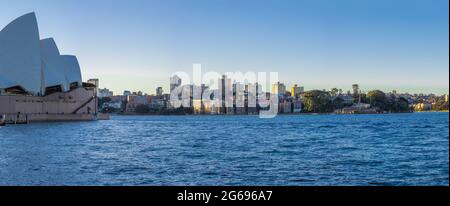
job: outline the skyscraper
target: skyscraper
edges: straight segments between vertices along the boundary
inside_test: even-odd
[[[291,96],[297,98],[300,94],[300,93],[304,92],[304,88],[299,86],[296,83],[295,85],[291,87]]]
[[[275,94],[279,95],[280,96],[284,95],[286,92],[286,86],[282,83],[278,82],[272,85],[272,93]]]
[[[231,112],[233,105],[233,85],[231,79],[226,76],[227,75],[222,75],[222,76],[219,80],[218,85],[219,93],[219,97],[221,104],[220,112],[221,114],[225,114],[229,113],[226,111],[230,110]]]
[[[359,85],[357,84],[353,84],[352,87],[353,91],[353,95],[356,96],[359,94]]]
[[[123,96],[128,96],[132,94],[131,91],[126,90],[123,92]]]
[[[157,87],[156,90],[156,96],[162,96],[163,94],[163,88],[161,87]]]
[[[170,80],[170,92],[172,93],[173,90],[178,87],[181,86],[182,82],[182,79],[176,75],[175,75],[171,77]]]

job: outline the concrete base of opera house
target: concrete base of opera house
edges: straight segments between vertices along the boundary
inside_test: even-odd
[[[95,92],[93,89],[88,89],[81,87],[68,92],[57,92],[43,97],[37,96],[13,95],[0,95],[0,123],[5,123],[20,124],[34,122],[57,121],[81,121],[104,120],[109,119],[109,115],[105,114],[99,114],[97,110]]]
[[[26,124],[34,122],[49,122],[70,121],[89,121],[98,120],[97,115],[93,114],[21,114],[17,115],[4,115],[4,123],[9,124]]]

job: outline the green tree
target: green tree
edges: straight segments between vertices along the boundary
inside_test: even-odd
[[[333,96],[337,96],[338,92],[339,94],[339,89],[335,88],[332,88],[330,92],[331,95]]]
[[[387,110],[388,108],[388,98],[387,98],[385,93],[379,90],[374,90],[369,92],[368,91],[367,96],[368,100],[371,106],[377,107],[381,110]]]
[[[318,90],[311,90],[313,91],[308,91],[302,94],[303,107],[303,111],[307,112],[322,113],[330,112],[334,111],[333,106],[329,93],[327,92],[322,91]]]
[[[411,109],[408,102],[405,98],[401,97],[397,98],[395,98],[393,102],[393,106],[388,109],[393,112],[410,112],[411,110]]]
[[[345,100],[340,97],[336,97],[333,101],[333,107],[336,109],[341,109],[345,107],[346,106],[344,102],[344,101]]]
[[[433,109],[436,111],[448,111],[449,109],[449,103],[444,100],[445,99],[442,99],[438,100],[435,104]]]

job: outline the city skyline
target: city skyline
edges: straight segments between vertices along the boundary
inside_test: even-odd
[[[279,82],[284,85],[286,89],[285,92],[291,92],[293,87],[301,87],[303,91],[310,91],[314,90],[325,91],[330,92],[335,89],[339,90],[343,94],[352,93],[353,91],[352,85],[358,85],[359,89],[359,92],[364,93],[371,91],[377,90],[385,92],[390,93],[394,92],[400,94],[423,95],[435,95],[439,96],[448,95],[448,92],[438,93],[428,92],[412,92],[404,91],[394,88],[390,90],[385,90],[378,88],[371,88],[355,83],[342,87],[318,88],[306,87],[298,83],[288,84],[280,80],[280,81],[275,82],[265,85],[269,87],[264,87],[263,92],[267,92],[271,93],[273,89],[270,88]],[[168,83],[163,85],[158,85],[157,84],[155,88],[151,88],[147,90],[136,89],[132,89],[114,90],[108,87],[99,86],[98,89],[107,91],[112,93],[115,95],[121,95],[128,96],[123,93],[137,94],[139,93],[142,95],[158,95],[158,90],[165,94],[170,94],[171,89],[171,85],[168,80]],[[257,81],[248,83],[248,84],[237,81],[238,84],[243,85],[253,85],[257,83]],[[203,84],[187,84],[183,83],[180,85],[189,85],[200,86]],[[99,82],[102,81],[97,78],[94,78]],[[212,87],[216,89],[218,88]],[[98,84],[101,85],[101,83]]]
[[[206,71],[228,72],[243,71],[273,71],[279,73],[279,79],[289,87],[294,84],[304,86],[306,90],[340,88],[346,91],[351,89],[351,84],[358,83],[364,91],[375,89],[386,91],[396,90],[401,93],[425,93],[448,94],[448,59],[448,1],[398,1],[394,2],[384,1],[343,1],[324,4],[305,1],[242,1],[237,5],[235,1],[134,1],[123,3],[112,1],[32,1],[22,0],[18,1],[2,1],[0,4],[9,4],[0,7],[0,28],[18,16],[31,12],[36,12],[43,39],[52,35],[61,48],[72,48],[61,52],[78,55],[84,79],[99,78],[101,88],[108,88],[117,93],[128,90],[152,93],[159,85],[168,92],[170,75],[178,71],[190,71],[194,63],[201,63]]]

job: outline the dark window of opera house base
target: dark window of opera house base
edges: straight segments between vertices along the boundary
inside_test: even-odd
[[[79,87],[78,82],[74,82],[70,84],[70,90],[73,90]]]
[[[5,93],[8,94],[14,94],[27,95],[29,94],[23,87],[19,86],[16,86],[12,87],[4,89]]]
[[[54,86],[50,87],[47,87],[45,90],[45,96],[58,92],[62,92],[62,90],[61,86]]]

